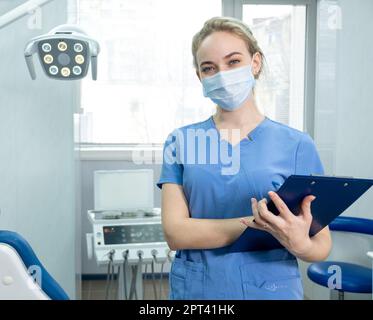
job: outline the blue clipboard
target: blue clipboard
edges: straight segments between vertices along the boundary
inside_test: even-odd
[[[338,216],[344,212],[351,205],[373,185],[373,180],[349,177],[343,177],[320,175],[290,175],[276,192],[283,200],[291,211],[297,216],[300,212],[300,206],[304,197],[308,195],[313,195],[317,197],[311,204],[311,208],[313,219],[310,229],[309,235],[312,237],[329,224]],[[284,247],[270,233],[248,227],[237,240],[228,247],[228,252],[246,251],[269,250]],[[274,203],[270,200],[267,205],[268,209],[278,216],[279,213]]]

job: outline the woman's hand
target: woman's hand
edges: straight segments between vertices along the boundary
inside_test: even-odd
[[[251,198],[253,217],[243,218],[240,221],[247,226],[253,228],[266,231],[273,235],[288,251],[299,257],[305,256],[312,250],[313,244],[309,234],[310,227],[312,222],[311,203],[316,197],[312,195],[309,195],[304,198],[301,205],[301,210],[298,216],[294,215],[289,209],[282,199],[274,191],[267,192],[280,213],[277,216],[268,210],[267,205],[267,200],[264,198],[258,202],[255,198]]]

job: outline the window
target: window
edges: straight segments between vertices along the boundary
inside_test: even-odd
[[[154,0],[69,0],[72,4],[69,15],[101,43],[99,59],[98,81],[93,81],[88,77],[82,81],[81,94],[81,102],[84,112],[81,118],[81,142],[91,144],[162,144],[169,132],[178,127],[206,119],[215,111],[214,104],[202,95],[202,87],[196,75],[192,62],[191,43],[193,35],[200,29],[205,21],[213,16],[230,15],[241,19],[250,26],[266,57],[265,71],[257,84],[256,95],[259,108],[268,116],[273,119],[298,129],[307,131],[313,136],[313,116],[314,92],[312,75],[314,68],[312,64],[312,51],[315,47],[309,34],[313,29],[309,22],[317,19],[309,13],[311,0],[290,1],[282,0],[261,1],[257,0]]]
[[[244,4],[242,10],[243,21],[249,25],[265,55],[267,63],[265,66],[267,69],[264,73],[262,79],[258,81],[258,85],[256,90],[258,107],[268,116],[278,121],[303,131],[304,106],[305,68],[305,55],[306,5],[268,5]]]
[[[89,34],[100,42],[101,50],[98,61],[98,81],[93,81],[88,77],[82,81],[81,94],[81,102],[84,113],[81,118],[82,128],[81,142],[86,143],[112,143],[135,144],[163,143],[168,133],[174,129],[183,125],[206,119],[213,113],[214,105],[202,93],[202,87],[195,73],[192,62],[191,44],[193,36],[208,18],[221,15],[221,0],[190,0],[186,1],[176,0],[74,0],[76,9],[69,13],[76,16],[76,20]]]

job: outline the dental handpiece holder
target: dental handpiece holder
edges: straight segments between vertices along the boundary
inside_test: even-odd
[[[160,208],[153,208],[153,170],[112,170],[108,171],[102,170],[95,172],[94,181],[94,191],[95,209],[87,211],[87,216],[94,232],[87,234],[87,252],[90,259],[94,258],[99,266],[109,266],[107,270],[112,270],[111,266],[118,266],[118,275],[120,288],[118,297],[126,299],[130,298],[143,299],[142,278],[143,266],[147,271],[147,266],[151,264],[153,280],[155,265],[160,266],[163,274],[163,264],[171,262],[175,252],[170,250],[165,240],[161,220]]]

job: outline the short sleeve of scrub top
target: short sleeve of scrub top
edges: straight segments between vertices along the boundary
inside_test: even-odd
[[[176,140],[177,136],[175,130],[173,133],[169,134],[164,144],[163,151],[163,162],[161,176],[157,184],[158,187],[161,188],[163,183],[173,183],[177,184],[182,185],[183,179],[183,170],[182,165],[177,160],[179,159],[177,150],[180,149]]]
[[[250,197],[261,199],[268,196],[268,190],[276,191],[290,174],[324,174],[324,169],[313,140],[308,134],[275,121],[267,117],[236,145],[232,145],[222,137],[211,116],[206,120],[176,129],[168,136],[163,149],[163,161],[161,173],[157,186],[161,188],[164,183],[174,183],[182,186],[188,206],[190,217],[202,219],[221,219],[234,218],[252,215]],[[232,252],[226,247],[211,249],[182,249],[177,251],[171,266],[169,299],[303,299],[303,288],[296,258],[284,248],[265,251]]]

